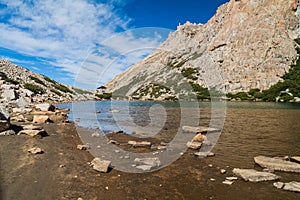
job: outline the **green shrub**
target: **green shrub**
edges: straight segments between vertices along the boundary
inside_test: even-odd
[[[46,86],[44,82],[38,78],[33,76],[29,76],[29,78],[39,84]]]
[[[108,100],[110,100],[112,96],[112,93],[105,93],[101,94],[96,94],[97,97],[101,99]]]
[[[40,86],[28,83],[25,83],[24,86],[24,88],[29,90],[33,92],[35,94],[44,94],[45,92],[46,91],[42,88]]]
[[[196,80],[198,79],[197,76],[193,75],[198,73],[197,69],[191,68],[185,68],[187,69],[183,69],[181,72],[182,76],[186,77],[187,79]]]
[[[44,76],[44,79],[49,82],[54,84],[58,83],[57,82],[53,80],[46,76]]]
[[[60,91],[65,93],[69,93],[73,94],[73,91],[72,91],[67,87],[61,84],[54,84],[53,87],[58,90],[60,90]]]
[[[4,72],[0,72],[0,75],[1,79],[7,82],[15,85],[19,84],[19,82],[13,79],[8,78],[7,76]]]
[[[164,99],[167,101],[178,101],[178,98],[175,96],[169,96]]]
[[[51,89],[50,91],[58,95],[58,96],[62,96],[62,94],[58,91],[54,89]]]

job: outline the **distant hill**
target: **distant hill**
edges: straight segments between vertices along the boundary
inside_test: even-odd
[[[2,98],[1,101],[7,102],[18,99],[21,97],[29,102],[52,102],[59,103],[57,102],[78,101],[83,100],[94,99],[94,94],[90,91],[80,89],[71,87],[57,82],[53,80],[48,77],[35,73],[27,69],[18,66],[6,60],[0,59],[0,93]]]

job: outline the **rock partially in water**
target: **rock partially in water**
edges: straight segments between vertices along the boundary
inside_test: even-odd
[[[196,127],[188,126],[183,126],[182,128],[183,132],[192,133],[202,133],[213,132],[220,131],[220,129],[216,128],[207,127],[203,126]]]
[[[16,134],[15,131],[11,130],[5,130],[7,131],[0,132],[0,136],[16,135],[14,134]]]
[[[109,165],[111,165],[111,161],[106,160],[102,160],[99,158],[94,158],[91,162],[91,166],[92,166],[94,170],[105,173],[109,172],[108,171],[111,166]]]
[[[195,152],[194,155],[200,157],[200,158],[211,157],[215,156],[216,155],[212,152]]]
[[[283,160],[285,159],[267,157],[265,156],[258,156],[254,158],[255,163],[256,163],[262,167],[279,171],[291,172],[295,172],[300,173],[300,164],[288,161]]]
[[[242,178],[246,181],[254,182],[258,182],[267,181],[276,180],[280,178],[280,177],[274,174],[267,172],[260,172],[253,169],[244,169],[234,168],[233,171],[234,174],[241,177]]]
[[[202,142],[187,142],[187,147],[191,149],[195,149],[196,150],[201,148]]]
[[[144,170],[150,170],[154,168],[158,167],[162,164],[161,163],[158,157],[153,157],[155,158],[135,158],[134,163],[136,164],[136,168]]]
[[[88,150],[90,147],[87,145],[77,145],[77,149],[80,150]]]
[[[196,135],[192,140],[192,142],[202,142],[208,139],[207,138],[205,135],[204,135],[200,133]]]
[[[224,184],[231,185],[235,182],[228,180],[226,180],[222,182]]]
[[[273,184],[275,188],[286,190],[286,191],[297,192],[299,193],[300,191],[300,182],[293,181],[291,182],[286,183],[280,182],[276,182]]]

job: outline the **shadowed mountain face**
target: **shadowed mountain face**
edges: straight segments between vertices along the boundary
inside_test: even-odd
[[[157,49],[146,58],[125,71],[106,84],[108,91],[118,95],[124,95],[139,99],[160,99],[177,97],[181,94],[187,94],[191,88],[203,87],[221,89],[227,93],[235,93],[243,91],[248,91],[253,88],[266,89],[278,82],[285,73],[297,59],[297,53],[295,49],[297,43],[293,40],[299,37],[299,18],[300,8],[298,0],[271,0],[267,1],[253,0],[232,0],[219,8],[214,16],[205,24],[192,24],[188,22],[169,35],[168,39]],[[186,88],[184,84],[190,85]]]

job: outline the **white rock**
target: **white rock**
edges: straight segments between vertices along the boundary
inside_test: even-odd
[[[10,116],[6,108],[5,107],[0,105],[0,132],[2,132],[6,130],[10,127]]]
[[[231,185],[235,182],[232,181],[226,180],[222,182],[224,184]]]
[[[36,154],[40,154],[44,153],[42,149],[37,147],[32,147],[34,148],[31,148],[27,150],[29,152],[27,153]]]
[[[233,171],[234,174],[241,177],[242,178],[246,181],[255,182],[267,181],[276,180],[280,178],[280,177],[274,174],[267,172],[260,172],[253,169],[244,169],[234,168]]]
[[[48,117],[50,116],[44,115],[34,115],[33,118],[33,123],[37,123],[40,124],[48,122],[51,122],[50,118]]]
[[[55,110],[55,106],[51,104],[47,103],[42,103],[44,104],[38,104],[34,107],[37,109],[40,109],[42,111],[50,111],[54,112]]]
[[[258,156],[254,158],[254,161],[259,165],[264,168],[274,169],[275,170],[289,172],[296,172],[300,173],[300,164],[288,161],[283,160],[285,159],[267,157],[265,156]]]
[[[88,150],[90,147],[87,145],[77,145],[77,149],[80,150]]]
[[[43,130],[22,130],[17,134],[19,135],[23,134],[33,137],[40,136],[42,137],[47,136],[47,132],[46,131],[42,129]]]
[[[16,90],[4,90],[1,96],[3,97],[1,98],[4,98],[10,101],[12,100],[16,100],[18,97],[15,91]]]
[[[234,180],[238,180],[238,177],[226,177],[226,180],[233,181]]]
[[[133,146],[134,147],[150,147],[151,146],[151,142],[144,141],[140,142],[132,141],[128,141],[128,144]]]
[[[220,172],[221,174],[225,174],[227,171],[225,169],[221,169]]]

